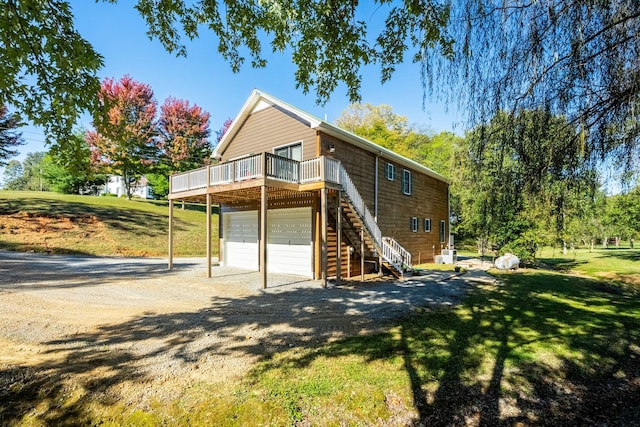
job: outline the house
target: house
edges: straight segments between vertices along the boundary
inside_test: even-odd
[[[326,282],[329,277],[343,278],[382,268],[400,277],[413,264],[432,261],[448,246],[449,226],[449,181],[437,173],[413,161],[307,113],[268,94],[254,90],[213,153],[218,164],[172,176],[170,182],[169,267],[172,263],[173,202],[183,200],[206,202],[209,213],[213,202],[220,205],[218,244],[221,264],[261,270],[263,287],[267,284],[267,271],[301,275]],[[211,252],[211,223],[208,214],[207,235],[209,260]]]
[[[99,192],[99,195],[108,194],[114,194],[119,197],[126,195],[123,177],[115,175],[110,175],[104,186],[104,189]],[[153,191],[151,186],[143,175],[132,188],[132,197],[139,197],[145,199],[153,199]]]

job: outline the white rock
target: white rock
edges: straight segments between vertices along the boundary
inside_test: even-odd
[[[518,269],[520,261],[518,257],[510,253],[506,253],[502,256],[497,258],[494,263],[495,267],[501,270]]]

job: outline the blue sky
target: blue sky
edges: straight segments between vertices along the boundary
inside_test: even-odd
[[[295,88],[294,69],[287,54],[271,54],[267,43],[265,55],[269,62],[266,68],[256,70],[247,65],[235,75],[217,52],[217,42],[212,33],[203,31],[199,39],[187,43],[188,56],[178,58],[167,52],[157,40],[149,40],[144,21],[128,2],[117,4],[97,3],[85,0],[71,0],[78,30],[104,58],[104,66],[99,73],[99,78],[112,77],[118,79],[127,73],[136,80],[150,85],[160,105],[169,96],[187,100],[202,107],[211,114],[211,130],[218,130],[226,118],[234,117],[255,87],[319,117],[334,121],[350,103],[344,86],[338,88],[325,106],[316,105],[314,93],[305,94]],[[362,101],[375,105],[384,104],[392,106],[397,114],[407,116],[410,123],[420,128],[434,131],[451,130],[461,134],[464,123],[456,106],[451,106],[448,112],[442,104],[428,103],[423,111],[421,85],[418,65],[409,62],[398,68],[391,81],[381,86],[378,69],[373,65],[364,70],[362,89]],[[24,127],[22,131],[27,144],[19,148],[21,153],[17,160],[23,160],[26,153],[45,150],[42,132],[35,127]],[[86,116],[80,119],[80,126],[91,127],[90,118]],[[375,21],[376,10],[365,12]]]

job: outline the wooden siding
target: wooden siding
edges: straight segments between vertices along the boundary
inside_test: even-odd
[[[252,153],[273,152],[273,148],[302,141],[303,160],[309,159],[316,156],[316,131],[310,128],[308,124],[276,107],[269,107],[252,113],[243,124],[233,139],[221,155],[223,161],[245,156]]]
[[[412,254],[413,263],[433,261],[433,256],[441,254],[441,249],[448,245],[449,226],[448,221],[448,184],[415,170],[408,168],[380,155],[378,163],[378,224],[384,236],[394,238]],[[375,155],[331,136],[320,133],[320,153],[341,161],[359,191],[371,213],[375,216]],[[410,170],[412,177],[412,195],[403,194],[403,169]],[[386,163],[392,163],[395,167],[395,177],[393,181],[389,181],[386,176]],[[439,228],[441,219],[445,221],[445,243],[440,243]],[[418,232],[411,232],[411,217],[418,218]],[[431,232],[424,232],[423,224],[425,218],[431,220]],[[331,144],[336,149],[332,154],[328,151]]]
[[[375,166],[375,155],[336,138],[322,133],[320,133],[320,154],[340,161],[352,180],[370,211],[374,215]],[[332,154],[329,149],[332,144],[335,150]]]
[[[441,253],[441,248],[448,246],[448,184],[398,164],[394,164],[396,175],[393,181],[388,180],[386,176],[386,166],[389,161],[381,158],[379,164],[379,208],[378,223],[384,235],[395,239],[412,254],[412,259],[414,264],[433,261],[433,256]],[[404,169],[410,170],[412,178],[412,195],[403,195],[403,181],[402,177]],[[439,233],[440,220],[445,220],[445,243],[441,245]],[[431,219],[431,232],[425,232],[423,227],[424,219]],[[411,217],[416,217],[418,221],[418,229],[415,233],[411,229]]]

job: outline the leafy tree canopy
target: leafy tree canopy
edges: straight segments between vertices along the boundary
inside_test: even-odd
[[[98,94],[100,108],[93,114],[93,125],[96,131],[87,131],[86,138],[90,146],[92,162],[106,172],[116,174],[123,178],[127,198],[131,198],[132,191],[142,174],[150,170],[150,166],[157,162],[158,154],[156,116],[156,102],[153,97],[153,92],[149,85],[137,82],[128,75],[119,80],[105,79]]]
[[[0,105],[9,105],[33,123],[44,127],[48,142],[55,145],[59,140],[63,141],[71,134],[77,118],[83,111],[93,109],[96,101],[95,94],[100,86],[96,74],[103,64],[103,59],[75,29],[71,9],[67,1],[55,0],[6,0],[0,9]]]
[[[27,153],[25,160],[21,163],[16,160],[11,160],[6,167],[4,175],[4,184],[3,188],[8,190],[33,191],[47,191],[51,188],[44,173],[46,153],[42,152]]]
[[[252,67],[266,67],[265,50],[287,53],[297,68],[294,78],[304,92],[315,91],[318,101],[323,103],[343,83],[351,100],[359,101],[363,68],[371,63],[379,68],[382,83],[391,77],[397,65],[411,60],[421,68],[425,94],[434,93],[461,105],[474,123],[487,122],[498,112],[540,108],[554,115],[566,115],[569,124],[580,130],[580,139],[587,154],[613,155],[628,169],[637,165],[640,129],[637,118],[640,89],[640,4],[635,0],[606,1],[596,0],[554,0],[531,2],[479,0],[437,0],[357,2],[352,0],[288,1],[137,0],[135,7],[148,24],[148,35],[159,40],[168,51],[184,56],[188,50],[183,40],[199,37],[203,30],[212,32],[217,38],[217,50],[236,72],[248,61]],[[51,135],[69,132],[79,110],[94,107],[93,95],[98,85],[95,75],[103,60],[75,30],[68,2],[60,0],[9,0],[0,12],[1,35],[4,48],[0,50],[0,63],[4,69],[0,81],[0,104],[13,105],[36,123],[45,125]]]
[[[480,126],[468,133],[458,151],[457,174],[454,180],[454,191],[460,196],[460,206],[458,232],[479,237],[483,244],[490,242],[500,248],[514,252],[523,259],[533,258],[538,245],[551,244],[558,240],[567,240],[567,218],[591,199],[597,183],[595,173],[582,162],[582,150],[573,128],[567,122],[565,117],[553,116],[543,110],[521,111],[517,116],[503,112],[496,115],[488,125]]]
[[[209,126],[210,114],[197,105],[190,105],[188,101],[169,97],[161,107],[160,119],[158,124],[161,136],[161,160],[172,172],[184,171],[197,168],[209,160],[211,153],[211,147],[208,139],[211,133]]]

